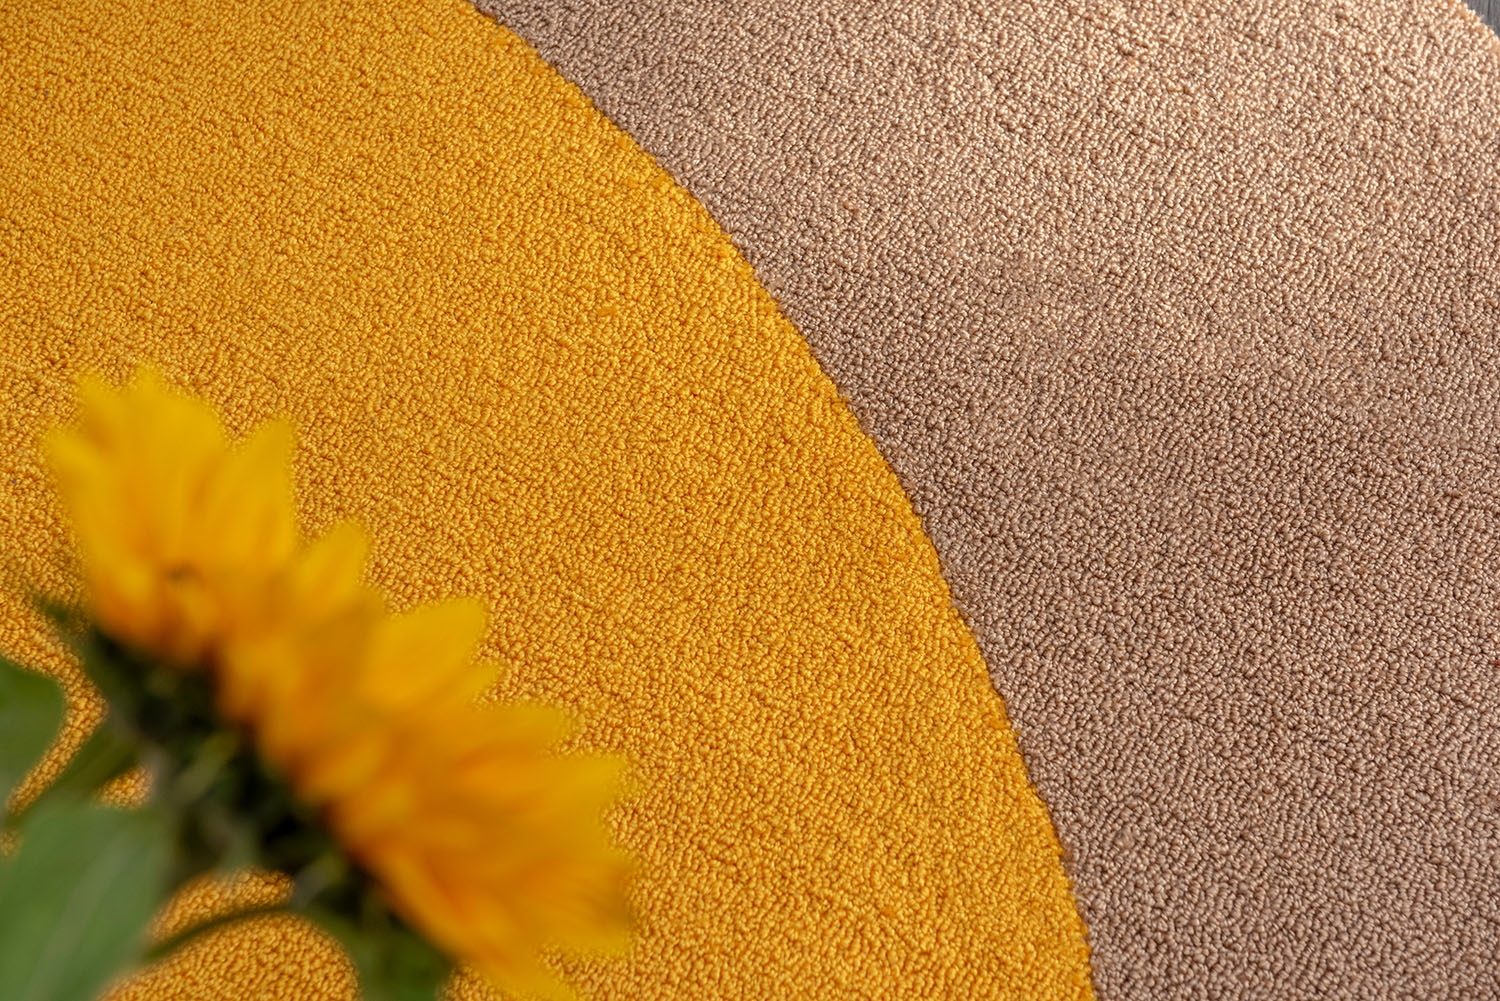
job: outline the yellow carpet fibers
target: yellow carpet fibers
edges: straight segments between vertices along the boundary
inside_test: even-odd
[[[633,759],[637,792],[614,816],[618,836],[640,857],[640,937],[629,959],[562,962],[583,995],[596,998],[1080,997],[1089,995],[1086,948],[1048,819],[1031,789],[974,645],[953,612],[932,551],[896,482],[742,259],[699,206],[520,41],[455,0],[394,7],[342,3],[14,4],[0,13],[5,95],[0,111],[1,531],[23,574],[56,586],[60,537],[32,444],[40,427],[66,415],[71,377],[90,368],[116,378],[146,360],[225,407],[235,429],[287,412],[301,427],[300,479],[306,523],[318,530],[346,514],[364,518],[376,539],[376,577],[401,605],[448,594],[480,594],[493,608],[491,652],[509,666],[503,694],[560,701],[579,711],[579,745],[623,751]],[[128,999],[343,997],[352,989],[341,959],[306,929],[282,921],[219,937],[123,991]],[[10,583],[0,609],[0,647],[25,660],[43,656],[47,641]],[[73,740],[98,710],[80,702]]]

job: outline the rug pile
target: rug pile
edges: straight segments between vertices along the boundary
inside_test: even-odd
[[[238,432],[278,413],[297,421],[309,530],[355,515],[371,529],[377,583],[404,604],[469,593],[488,603],[503,694],[570,705],[581,746],[629,755],[636,791],[611,824],[640,862],[638,943],[629,957],[561,965],[582,998],[1488,998],[1500,990],[1500,41],[1456,0],[849,3],[559,0],[74,4],[35,0],[0,10],[0,457],[0,522],[19,580],[61,584],[60,535],[34,444],[40,430],[66,418],[75,376],[151,365],[221,406]],[[300,925],[265,922],[215,939],[119,988],[115,1001],[351,996],[350,973],[335,949]],[[0,649],[74,681],[67,755],[99,713],[14,586],[0,594]]]

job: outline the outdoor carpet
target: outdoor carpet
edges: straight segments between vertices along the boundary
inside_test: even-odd
[[[376,581],[402,604],[467,593],[488,601],[503,695],[564,703],[578,716],[577,746],[627,754],[635,790],[611,821],[639,862],[637,942],[628,958],[558,960],[582,998],[1495,999],[1500,983],[1500,43],[1459,0],[933,0],[893,4],[843,0],[419,0],[415,2],[14,0],[0,8],[0,508],[9,574],[0,608],[0,650],[72,678],[71,748],[99,715],[14,582],[56,583],[62,536],[34,446],[39,430],[67,416],[74,377],[150,364],[224,408],[236,433],[276,413],[296,419],[304,522],[313,532],[353,514],[372,531]],[[118,1000],[350,998],[353,977],[332,946],[298,923],[266,921],[220,934],[120,989]]]

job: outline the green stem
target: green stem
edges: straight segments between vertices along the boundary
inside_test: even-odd
[[[275,915],[284,915],[293,913],[282,904],[257,906],[217,916],[190,926],[150,946],[143,957],[147,965],[155,963],[211,932],[254,918]]]

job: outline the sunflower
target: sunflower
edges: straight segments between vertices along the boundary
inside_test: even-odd
[[[257,721],[261,752],[287,775],[306,800],[316,805],[341,843],[387,890],[395,908],[449,953],[466,958],[498,985],[540,996],[568,996],[537,958],[544,949],[560,944],[611,952],[624,944],[627,860],[611,848],[597,818],[620,785],[619,762],[609,758],[545,754],[566,733],[562,716],[537,705],[476,705],[474,699],[494,675],[472,656],[484,630],[484,613],[475,603],[451,600],[392,617],[374,600],[353,605],[334,618],[231,650],[223,670],[226,692],[258,688],[228,710]]]
[[[298,540],[291,475],[292,428],[284,421],[264,424],[237,448],[231,448],[217,414],[206,402],[171,391],[154,371],[143,368],[122,392],[88,376],[78,384],[78,426],[49,433],[43,445],[78,547],[89,611],[102,630],[135,648],[188,666],[206,660],[216,642],[252,625],[253,608],[296,555]]]
[[[292,434],[286,423],[265,424],[241,443],[231,443],[211,406],[170,390],[158,375],[144,370],[120,391],[89,379],[79,389],[79,425],[51,434],[46,449],[77,545],[89,610],[102,633],[124,646],[209,675],[222,720],[249,733],[262,759],[316,815],[345,854],[373,880],[395,911],[447,955],[471,965],[502,989],[563,998],[569,993],[540,957],[553,948],[615,951],[626,941],[628,859],[610,843],[602,816],[621,785],[617,759],[554,753],[566,730],[563,716],[542,706],[483,703],[496,669],[475,657],[487,623],[479,603],[457,598],[394,615],[365,577],[369,541],[356,523],[343,523],[305,546],[297,529],[291,475]]]

